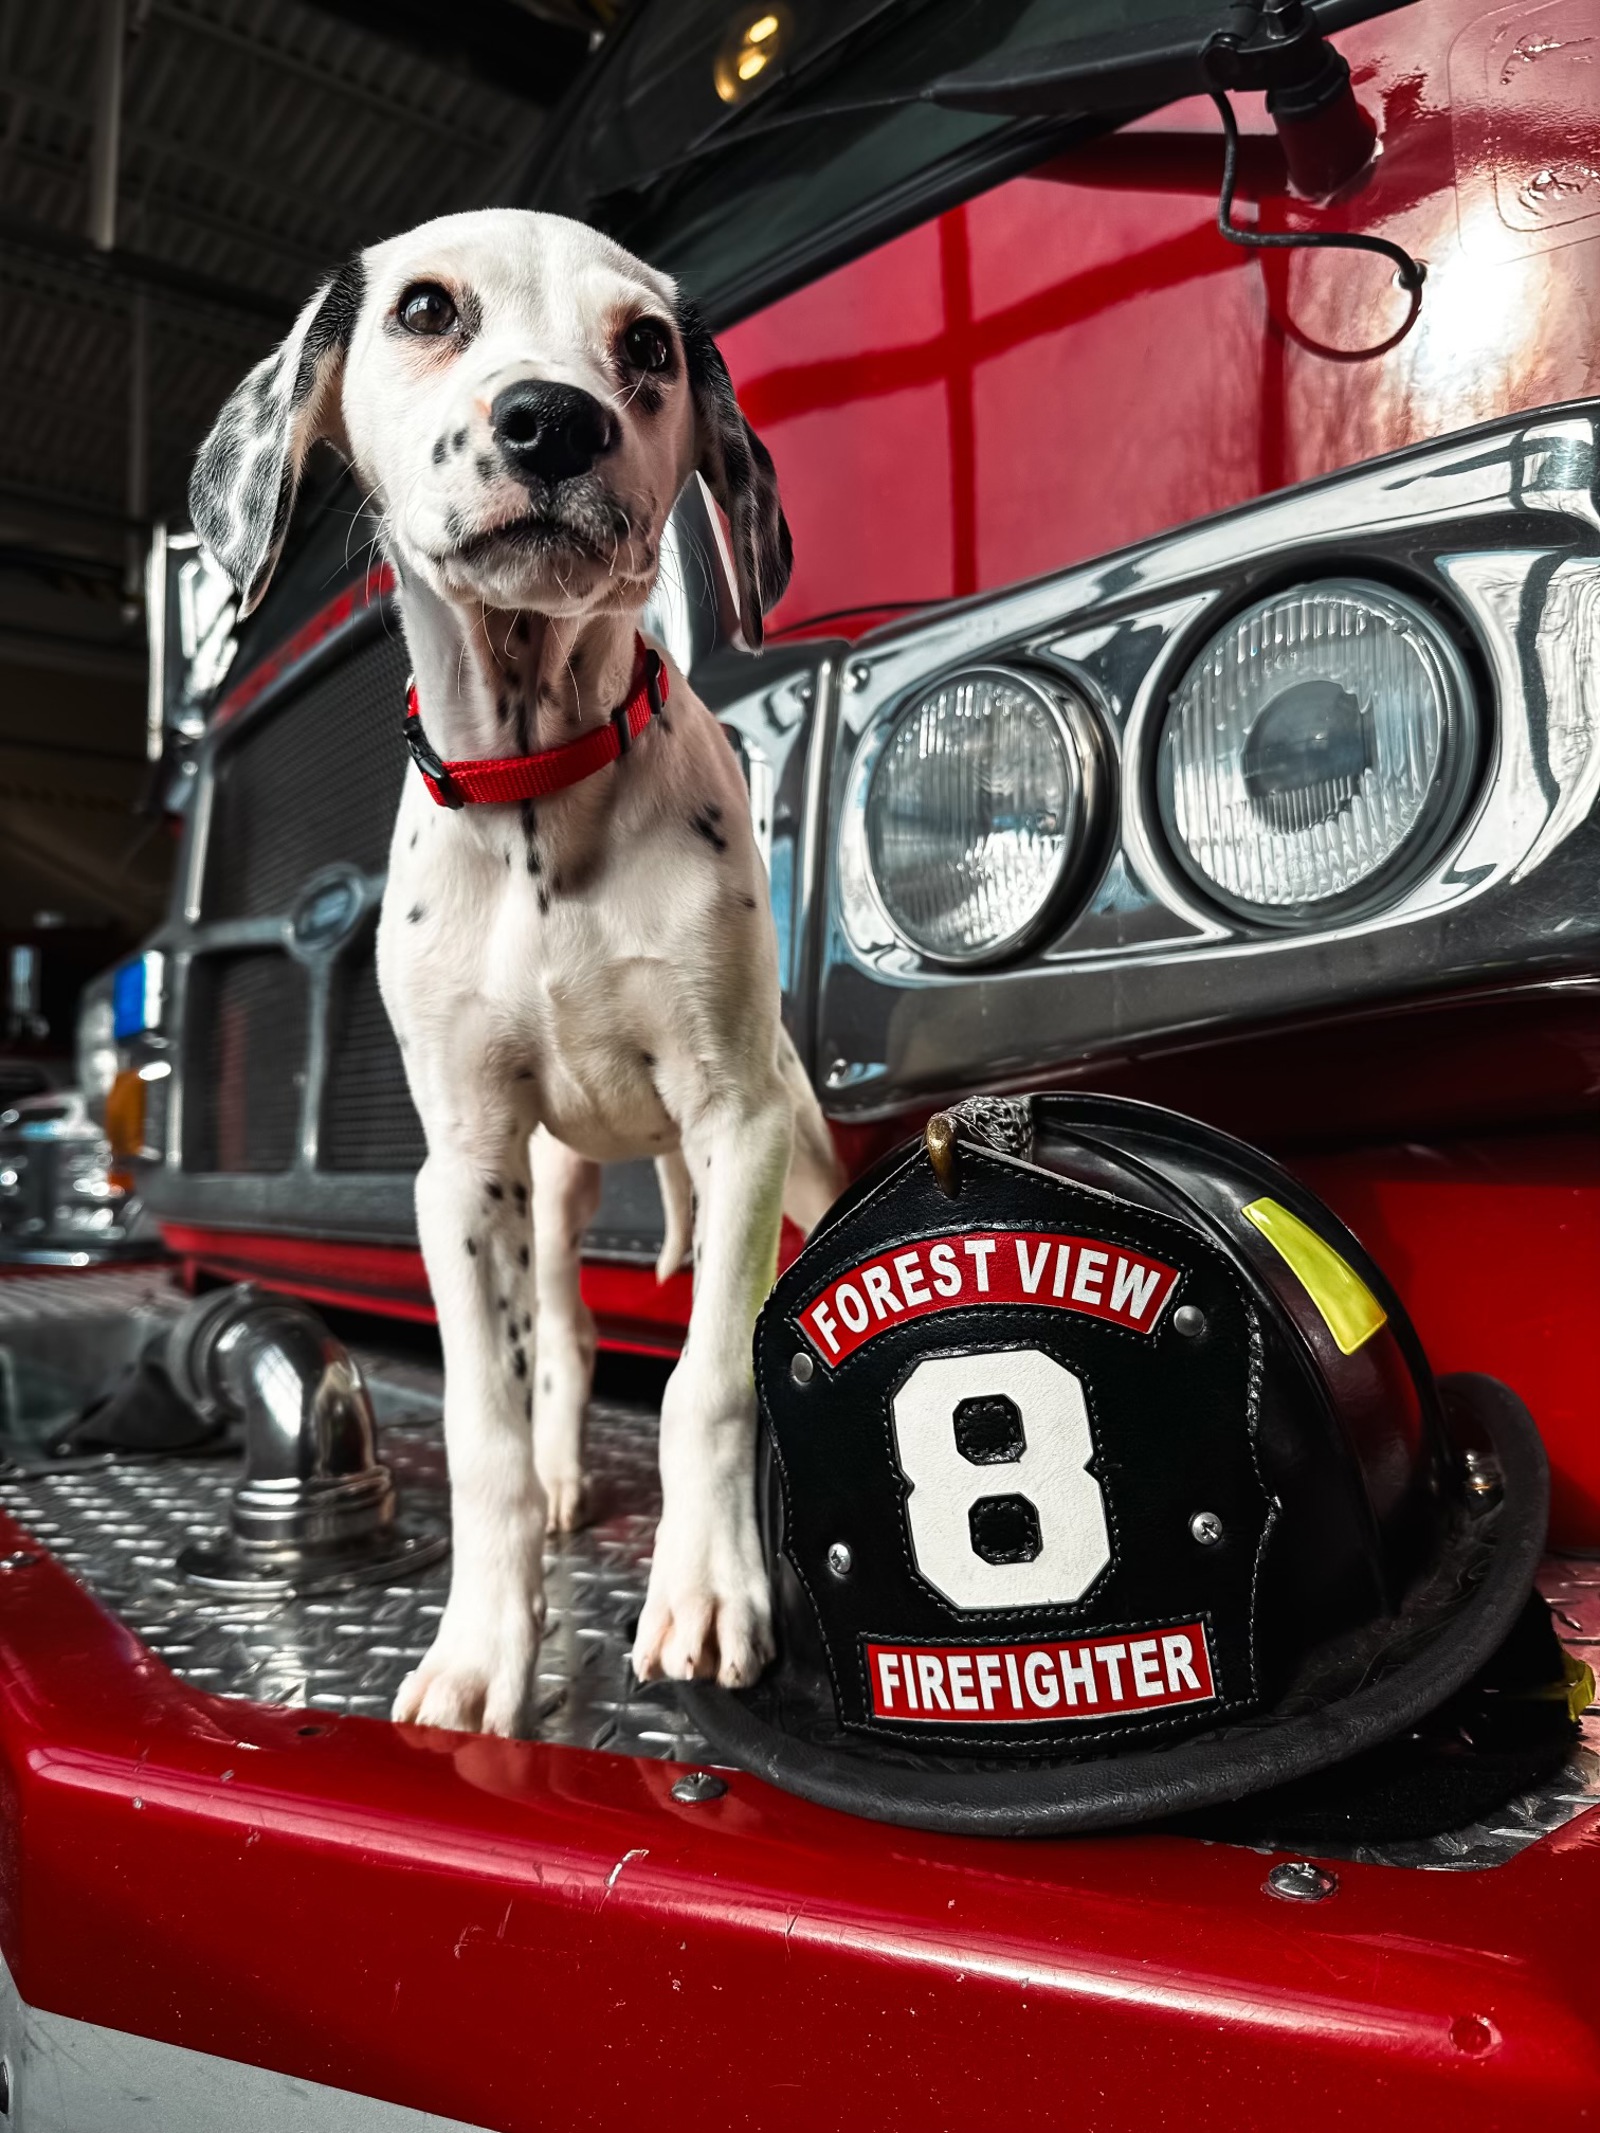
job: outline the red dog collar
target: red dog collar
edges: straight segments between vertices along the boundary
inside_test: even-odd
[[[428,742],[421,721],[415,683],[408,684],[404,737],[432,797],[440,805],[454,809],[470,804],[504,804],[547,797],[587,778],[624,755],[660,710],[668,698],[668,677],[658,653],[637,638],[633,690],[607,722],[562,745],[520,757],[443,761]]]

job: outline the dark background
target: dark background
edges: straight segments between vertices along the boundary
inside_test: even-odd
[[[108,961],[152,925],[163,907],[175,839],[149,796],[143,572],[153,522],[181,520],[189,460],[223,397],[280,334],[325,270],[354,249],[435,214],[517,197],[534,171],[549,111],[616,10],[607,0],[0,0],[0,942],[53,942],[90,968]]]

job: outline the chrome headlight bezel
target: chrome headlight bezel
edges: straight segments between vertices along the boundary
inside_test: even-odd
[[[1600,459],[1600,398],[1506,418],[1332,473],[1048,576],[923,613],[865,636],[819,675],[817,863],[815,1063],[826,1106],[837,1116],[866,1120],[971,1091],[1094,1070],[1094,1062],[1206,1045],[1298,1017],[1479,985],[1487,972],[1589,973],[1600,950],[1600,915],[1589,849],[1600,828],[1600,687],[1591,653],[1600,616],[1600,531],[1593,472]],[[1278,924],[1229,912],[1170,851],[1156,807],[1155,744],[1177,678],[1226,619],[1275,587],[1340,575],[1368,579],[1418,598],[1463,663],[1477,717],[1471,771],[1361,902]],[[999,967],[942,968],[912,953],[887,924],[868,881],[859,815],[878,736],[914,694],[959,668],[990,663],[1064,672],[1083,688],[1105,732],[1116,823],[1078,904]]]
[[[1164,841],[1164,856],[1205,902],[1230,919],[1263,934],[1302,934],[1359,920],[1394,904],[1433,864],[1466,815],[1482,770],[1484,724],[1479,702],[1482,692],[1458,640],[1436,608],[1393,579],[1376,577],[1369,567],[1301,573],[1278,585],[1252,588],[1251,596],[1222,612],[1210,611],[1194,637],[1172,648],[1162,665],[1169,682],[1161,715],[1149,737],[1147,816]],[[1199,862],[1176,816],[1172,740],[1183,699],[1207,662],[1253,623],[1293,600],[1311,596],[1352,600],[1389,615],[1410,632],[1434,683],[1440,724],[1438,765],[1418,811],[1389,854],[1345,888],[1324,897],[1273,902],[1249,898],[1221,881]]]
[[[875,931],[884,931],[919,963],[935,970],[974,971],[996,968],[1024,954],[1064,920],[1085,889],[1104,848],[1107,825],[1108,772],[1106,745],[1086,692],[1067,675],[1030,662],[969,662],[929,678],[902,699],[882,725],[868,732],[852,769],[851,784],[859,803],[850,810],[853,844],[851,875],[856,887],[855,916],[863,917],[862,898],[869,899]],[[1063,798],[1060,859],[1047,886],[1024,918],[1007,930],[960,954],[931,944],[908,923],[884,884],[881,857],[874,850],[874,798],[896,742],[931,700],[962,685],[992,682],[1021,693],[1044,714],[1062,766]]]

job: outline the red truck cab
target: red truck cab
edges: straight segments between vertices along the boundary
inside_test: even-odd
[[[1397,1285],[1437,1370],[1489,1371],[1521,1394],[1544,1434],[1554,1477],[1550,1597],[1573,1650],[1596,1641],[1600,1478],[1590,1355],[1600,1248],[1595,1062],[1600,961],[1600,77],[1588,0],[1319,7],[1373,140],[1333,193],[1296,190],[1292,130],[1243,93],[1234,222],[1248,237],[1380,239],[1397,251],[1237,242],[1218,226],[1225,138],[1201,70],[1216,18],[950,5],[645,9],[628,19],[573,93],[530,202],[598,220],[697,294],[778,469],[797,565],[757,662],[718,642],[706,519],[691,495],[653,620],[740,747],[770,870],[789,1024],[855,1169],[956,1095],[1081,1083],[1165,1102],[1264,1145],[1327,1198]],[[1024,1845],[885,1833],[731,1775],[716,1798],[674,1791],[683,1739],[514,1743],[420,1733],[190,1677],[71,1583],[25,1491],[0,1587],[0,1753],[20,1848],[5,1875],[0,1939],[22,1999],[57,2016],[478,2126],[611,2125],[647,2109],[731,2125],[1094,2127],[1583,2123],[1600,2053],[1584,1920],[1600,1822],[1594,1750],[1484,1828],[1414,1844],[1329,1846],[1322,1902],[1285,1902],[1266,1885],[1274,1850],[1169,1833]],[[331,490],[216,692],[160,965],[162,1012],[122,1028],[130,1072],[157,1061],[143,1132],[144,1195],[187,1268],[414,1319],[429,1311],[408,1205],[419,1134],[371,975],[370,929],[399,778],[402,651],[383,630],[391,586],[380,562],[354,572]],[[585,1283],[610,1346],[670,1353],[686,1318],[687,1278],[657,1289],[649,1182],[619,1176],[589,1242]],[[947,735],[974,712],[1008,722],[1007,782],[976,797]],[[92,1901],[116,1955],[87,1974],[77,1922]],[[339,778],[299,779],[312,736]]]

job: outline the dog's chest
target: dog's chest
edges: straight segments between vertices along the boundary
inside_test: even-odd
[[[587,860],[577,881],[571,851],[548,835],[532,846],[514,810],[495,810],[468,822],[407,807],[398,826],[379,942],[380,980],[413,1077],[521,1092],[554,1133],[582,1151],[604,1156],[662,1146],[664,1116],[651,1071],[658,1056],[682,1035],[685,990],[697,959],[684,948],[706,924],[701,868],[663,869],[635,839],[615,838]]]

